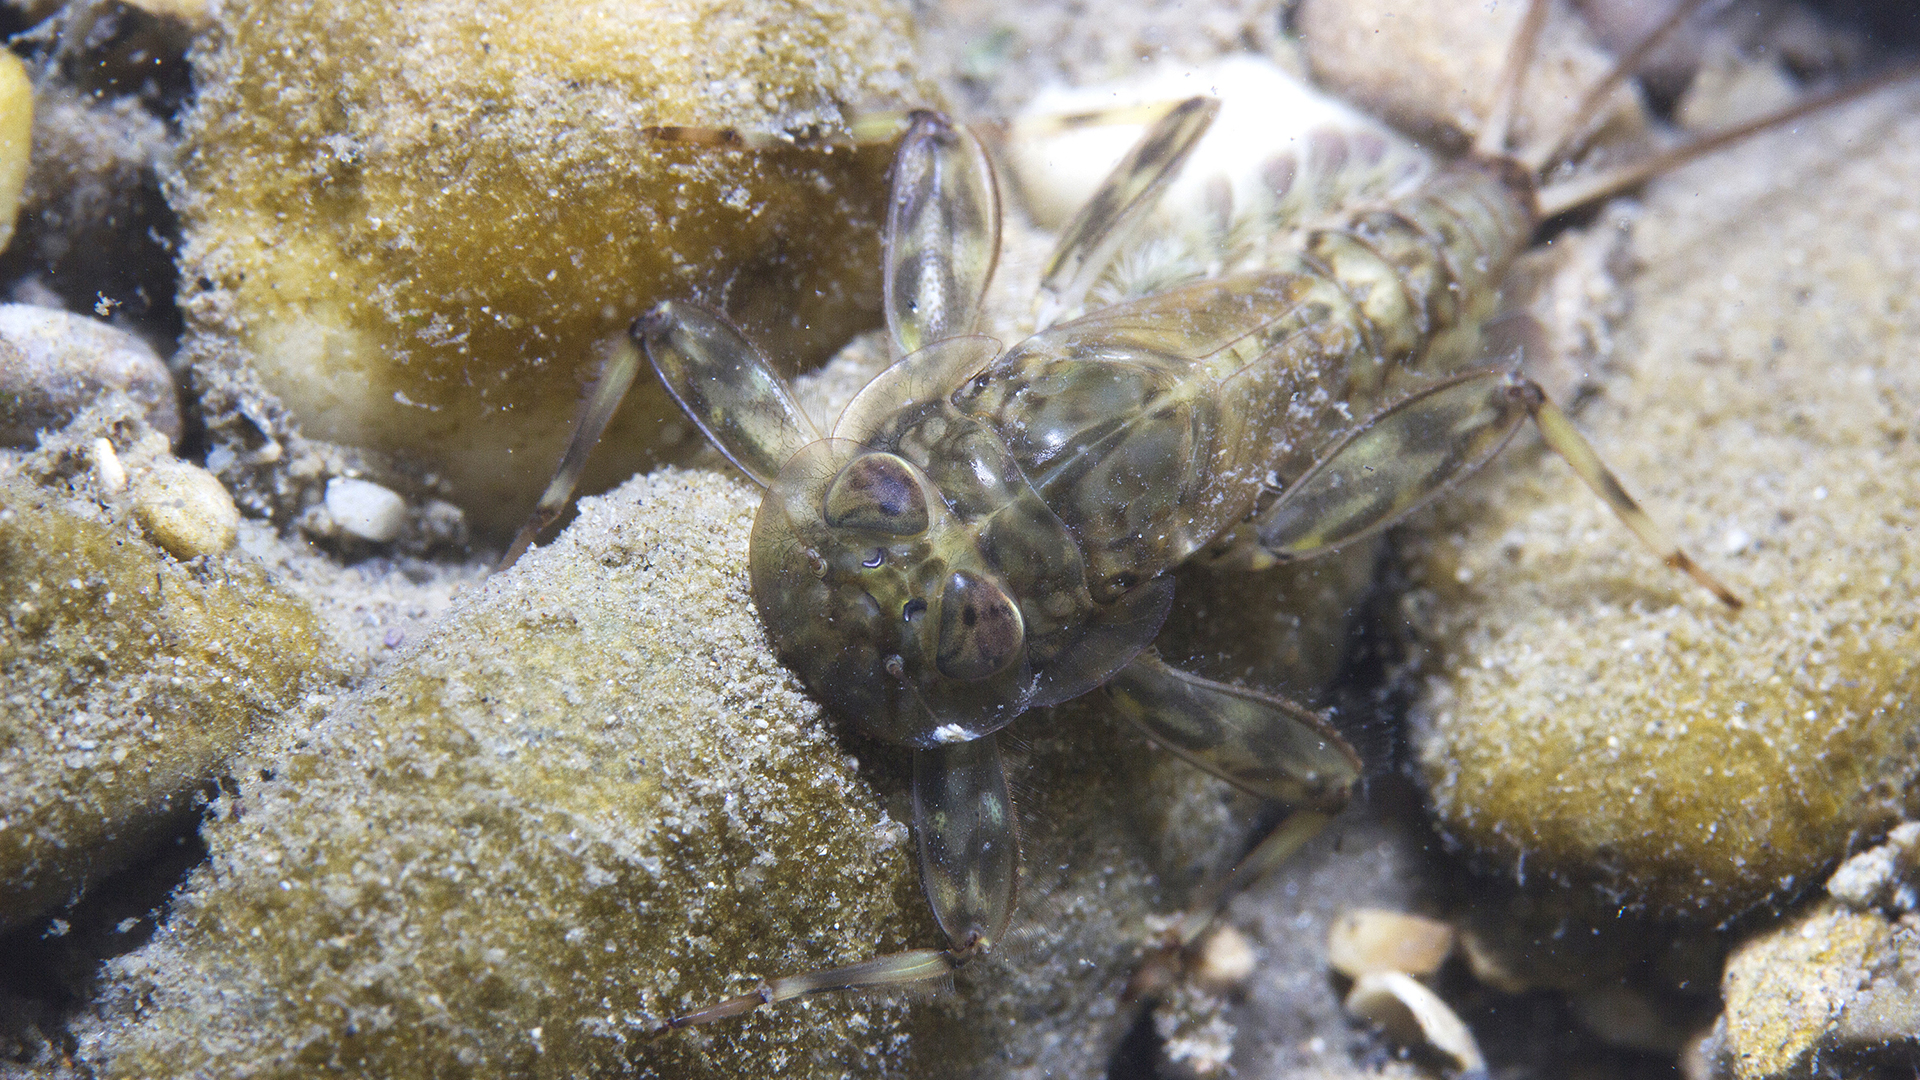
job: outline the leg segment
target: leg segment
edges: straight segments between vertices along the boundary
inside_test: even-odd
[[[1150,652],[1141,654],[1106,684],[1106,692],[1120,713],[1140,727],[1152,740],[1198,767],[1253,794],[1294,805],[1339,808],[1360,773],[1361,762],[1346,741],[1317,714],[1287,699],[1207,680],[1172,668]]]
[[[498,573],[512,566],[534,541],[538,533],[563,513],[583,473],[588,457],[632,383],[641,365],[640,349],[636,343],[624,337],[617,340],[603,364],[599,378],[580,408],[569,444],[561,462],[527,522],[519,529],[494,571]]]
[[[1135,227],[1144,221],[1219,112],[1218,100],[1197,96],[1180,103],[1153,124],[1064,230],[1043,273],[1036,331],[1043,330],[1080,303]]]
[[[1743,602],[1672,543],[1630,496],[1564,414],[1535,383],[1517,374],[1488,369],[1464,373],[1431,386],[1386,408],[1343,438],[1253,522],[1259,545],[1269,558],[1281,561],[1309,557],[1392,525],[1492,459],[1527,417],[1533,418],[1548,446],[1559,454],[1634,534],[1669,566],[1687,573],[1729,607],[1737,610]]]
[[[507,569],[520,557],[538,533],[565,509],[589,454],[636,375],[642,345],[662,383],[719,450],[757,484],[768,487],[791,455],[820,437],[764,354],[726,319],[697,305],[668,301],[634,322],[630,340],[617,346],[583,406],[564,458],[529,520],[520,530],[495,571]]]
[[[1202,679],[1170,667],[1149,653],[1135,660],[1109,683],[1106,691],[1119,710],[1155,741],[1193,764],[1252,793],[1298,806],[1225,877],[1204,888],[1134,975],[1126,992],[1129,999],[1154,995],[1164,990],[1186,967],[1192,951],[1235,896],[1265,876],[1326,827],[1345,801],[1362,768],[1355,752],[1320,716],[1286,699]]]
[[[914,828],[919,849],[922,880],[935,916],[951,943],[948,948],[911,950],[836,968],[787,976],[763,982],[756,990],[665,1021],[662,1031],[726,1019],[772,1004],[823,991],[901,986],[942,978],[991,949],[1007,928],[1017,888],[1018,830],[996,740],[991,737],[914,752]]]
[[[942,339],[973,333],[998,255],[1001,218],[997,180],[986,152],[974,135],[933,112],[916,113],[895,159],[889,211],[884,238],[884,308],[896,356],[905,355]]]
[[[935,916],[951,942],[957,960],[983,953],[1001,938],[1009,921],[1017,887],[1018,865],[1018,830],[996,740],[992,736],[914,752],[914,826],[919,849],[922,880]]]

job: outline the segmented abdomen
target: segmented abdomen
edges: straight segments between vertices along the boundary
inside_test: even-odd
[[[1036,335],[1003,355],[954,394],[954,404],[998,431],[1039,493],[1080,540],[1094,597],[1105,602],[1182,561],[1246,517],[1270,476],[1296,474],[1326,440],[1328,421],[1347,418],[1349,402],[1369,408],[1400,370],[1416,368],[1437,352],[1458,352],[1496,306],[1499,280],[1534,228],[1530,187],[1474,164],[1442,169],[1403,200],[1354,211],[1338,226],[1307,231],[1296,251],[1279,255],[1271,269],[1202,282],[1101,310]]]

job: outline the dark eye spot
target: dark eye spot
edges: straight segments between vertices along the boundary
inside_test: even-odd
[[[1130,589],[1138,582],[1138,577],[1131,573],[1124,572],[1113,575],[1109,580],[1112,587],[1123,592]]]
[[[903,619],[910,622],[924,613],[928,606],[925,600],[918,597],[908,600],[903,609]]]
[[[919,535],[929,527],[929,516],[926,498],[912,468],[904,459],[892,454],[875,452],[861,455],[847,465],[834,479],[826,492],[823,516],[829,525],[839,528],[859,528],[900,536]]]
[[[942,594],[935,664],[940,672],[950,678],[967,681],[984,680],[1004,670],[1018,659],[1024,647],[1024,625],[1018,608],[1004,590],[991,580],[964,572],[953,573]]]

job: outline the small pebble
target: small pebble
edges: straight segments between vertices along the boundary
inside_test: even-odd
[[[240,515],[230,495],[212,474],[196,466],[165,457],[133,479],[134,513],[142,525],[167,552],[182,560],[223,552],[234,545]]]
[[[1829,895],[1856,910],[1862,911],[1882,907],[1898,912],[1914,910],[1920,903],[1911,873],[1920,856],[1920,822],[1906,822],[1892,830],[1883,844],[1859,853],[1846,860],[1831,876],[1826,887]]]
[[[1328,937],[1329,965],[1350,979],[1377,972],[1397,971],[1424,976],[1437,971],[1453,949],[1454,931],[1449,924],[1417,915],[1382,909],[1361,908],[1347,911],[1332,924]]]
[[[110,440],[97,437],[89,447],[89,459],[96,485],[102,494],[111,495],[124,491],[127,484],[127,475]]]
[[[403,498],[389,489],[369,481],[336,476],[328,481],[325,496],[325,509],[340,530],[357,538],[378,543],[390,542],[399,536],[406,523],[407,505]]]
[[[27,178],[33,121],[32,87],[23,62],[11,52],[0,51],[0,248],[4,248],[11,240]]]
[[[171,441],[179,438],[181,425],[172,377],[158,355],[142,340],[103,322],[57,309],[19,304],[0,304],[0,445],[33,448],[39,432],[62,429],[83,409],[108,393],[124,393],[141,407],[147,424]],[[5,139],[0,131],[0,152]]]
[[[1222,925],[1206,938],[1199,954],[1193,977],[1203,985],[1219,992],[1243,985],[1256,968],[1257,956],[1246,936],[1231,926]]]

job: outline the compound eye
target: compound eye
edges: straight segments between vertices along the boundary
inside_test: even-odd
[[[1021,615],[1011,598],[992,582],[961,571],[952,574],[942,595],[935,663],[938,670],[947,677],[964,681],[983,680],[1005,669],[1019,656],[1025,640]]]
[[[825,495],[824,518],[830,526],[870,530],[898,536],[915,536],[929,528],[929,515],[925,495],[906,460],[892,454],[873,452],[862,455],[847,465],[831,483]]]

